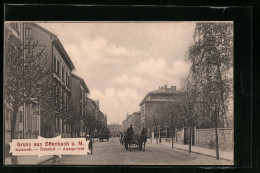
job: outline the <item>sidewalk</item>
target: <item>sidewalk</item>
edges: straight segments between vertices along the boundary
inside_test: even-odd
[[[191,152],[194,153],[200,154],[213,157],[216,158],[216,150],[212,149],[203,148],[195,146],[191,146]],[[232,152],[223,151],[219,151],[219,155],[220,159],[229,160],[229,161],[233,161],[233,152],[231,151]],[[149,141],[148,139],[147,143],[156,145],[160,145],[164,146],[168,148],[172,148],[172,144],[171,142],[167,142],[162,140],[162,143],[157,143],[156,139],[154,139],[152,144],[150,139]],[[176,143],[174,143],[174,148],[176,148],[187,151],[188,153],[189,149],[189,145],[184,145]]]

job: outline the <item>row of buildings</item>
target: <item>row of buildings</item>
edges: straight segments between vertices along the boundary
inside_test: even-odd
[[[180,91],[176,90],[176,86],[167,87],[167,85],[159,87],[157,90],[155,90],[147,93],[145,97],[142,100],[139,105],[140,107],[140,111],[138,112],[134,112],[133,114],[129,115],[127,114],[126,118],[122,123],[123,128],[124,132],[131,124],[133,127],[134,131],[140,131],[143,127],[147,127],[149,122],[148,121],[148,117],[153,117],[156,113],[158,114],[162,112],[167,106],[171,106],[178,103],[180,101],[181,93]],[[154,136],[154,131],[152,131],[152,135]],[[166,132],[161,132],[164,133]]]
[[[188,144],[189,140],[189,135],[191,132],[191,141],[192,145],[208,148],[214,148],[215,140],[215,132],[214,125],[210,124],[210,122],[200,119],[196,127],[192,127],[190,132],[185,125],[178,128],[174,127],[172,131],[171,117],[170,122],[166,120],[163,122],[158,122],[162,120],[156,117],[161,115],[159,114],[165,114],[167,110],[172,106],[181,106],[182,91],[176,90],[176,86],[167,87],[167,85],[160,87],[156,90],[147,93],[140,103],[140,112],[136,112],[131,115],[127,114],[126,119],[122,121],[123,131],[126,131],[129,126],[132,125],[135,132],[139,132],[143,127],[146,127],[148,131],[147,135],[151,140],[155,138],[161,140],[161,138],[169,142],[171,141],[173,136],[174,142],[182,144]],[[218,128],[219,146],[221,150],[232,151],[233,147],[233,128],[228,128],[224,126],[222,128]]]
[[[127,112],[126,119],[122,121],[122,125],[123,131],[126,131],[129,126],[132,125],[134,131],[140,131],[141,129],[141,117],[140,112],[135,112],[132,114],[128,114]]]
[[[108,128],[110,132],[110,136],[113,137],[120,137],[121,134],[123,129],[122,130],[122,125],[115,123],[107,125]]]
[[[46,62],[45,69],[51,69],[51,73],[43,82],[51,81],[51,87],[52,98],[48,100],[47,107],[49,106],[50,110],[48,114],[51,118],[50,120],[46,120],[43,112],[41,112],[41,107],[37,101],[32,101],[29,103],[25,103],[19,107],[15,127],[15,138],[37,138],[38,135],[45,137],[52,137],[60,135],[63,137],[79,137],[85,134],[97,135],[101,130],[107,126],[107,116],[100,110],[99,101],[94,101],[87,96],[90,92],[84,80],[80,77],[73,73],[75,67],[72,61],[57,36],[36,23],[26,22],[7,22],[5,25],[5,68],[7,68],[8,57],[7,52],[8,40],[11,35],[15,37],[22,45],[37,42],[37,49],[44,50]],[[5,129],[5,144],[11,141],[11,136],[12,106],[7,102],[5,97],[4,113]],[[66,111],[69,107],[73,107],[74,115],[71,115],[69,122]],[[51,112],[51,108],[57,108],[64,111],[57,111],[55,110]],[[9,88],[4,88],[6,92]]]

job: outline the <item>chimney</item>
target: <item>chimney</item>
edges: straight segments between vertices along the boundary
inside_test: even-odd
[[[167,89],[167,85],[166,84],[164,89],[166,90]]]
[[[173,87],[175,86],[171,86],[172,91],[173,89]]]
[[[174,90],[176,90],[176,86],[173,86]]]

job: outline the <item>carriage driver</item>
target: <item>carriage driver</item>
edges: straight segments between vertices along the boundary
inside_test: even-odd
[[[128,138],[129,136],[129,141],[132,141],[134,132],[131,124],[130,126],[127,130]]]

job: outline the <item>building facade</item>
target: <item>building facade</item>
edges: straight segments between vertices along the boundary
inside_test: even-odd
[[[165,86],[159,87],[159,89],[149,92],[143,99],[139,105],[140,106],[141,120],[141,128],[145,127],[150,131],[153,133],[147,136],[151,137],[150,136],[150,135],[154,136],[154,130],[156,129],[150,129],[150,125],[151,121],[155,124],[157,123],[153,121],[156,121],[156,116],[171,106],[177,105],[181,102],[182,92],[177,90],[176,91],[176,86],[171,86],[169,89],[166,84]],[[168,132],[163,132],[166,133]]]
[[[63,110],[67,107],[70,102],[71,96],[71,73],[75,68],[71,60],[57,36],[47,30],[39,25],[34,23],[25,23],[25,29],[29,34],[30,37],[36,41],[38,41],[39,46],[45,49],[47,62],[46,65],[46,69],[52,68],[52,76],[49,76],[51,83],[53,90],[53,102],[49,102],[54,104],[57,109],[56,114],[54,117],[54,128],[51,128],[48,123],[43,124],[41,125],[42,131],[41,135],[45,137],[51,137],[60,135],[63,137],[69,137],[71,133],[71,125],[64,122],[64,115],[58,110]]]
[[[113,137],[120,137],[120,132],[122,132],[122,125],[114,123],[114,124],[107,125],[110,132],[110,135]]]
[[[141,116],[140,112],[133,112],[135,113],[128,115],[130,114],[127,114],[126,119],[122,121],[122,127],[123,131],[126,131],[129,126],[132,125],[133,129],[135,132],[139,132],[141,129]]]
[[[35,138],[39,135],[41,130],[40,125],[40,115],[37,113],[38,109],[38,103],[32,100],[30,103],[25,103],[21,106],[19,107],[16,120],[15,127],[16,131],[15,134],[16,138],[25,138],[23,139],[31,138]],[[5,22],[5,36],[4,34],[5,40],[5,53],[4,64],[5,68],[4,68],[6,71],[8,61],[9,61],[7,54],[6,55],[9,44],[8,46],[8,41],[11,35],[16,39],[16,42],[21,44],[22,46],[21,48],[25,50],[25,44],[28,43],[28,40],[32,39],[32,35],[31,31],[29,31],[27,26],[26,23],[22,22]],[[12,110],[11,106],[7,104],[5,99],[5,103],[4,107],[3,112],[5,116],[4,120],[5,122],[5,141],[7,145],[10,140],[11,140],[11,130]],[[16,45],[12,45],[14,49],[18,49]],[[23,55],[23,58],[25,58],[25,55]],[[5,88],[5,92],[6,90],[8,88]]]
[[[67,106],[69,100],[71,96],[71,80],[70,82],[71,71],[75,69],[75,68],[70,58],[63,47],[57,36],[35,23],[25,22],[17,22],[13,23],[6,23],[5,27],[6,33],[5,40],[8,40],[8,32],[16,36],[22,44],[26,52],[25,47],[29,45],[37,43],[37,47],[35,49],[33,53],[39,51],[44,51],[46,56],[44,57],[46,62],[44,65],[44,71],[51,71],[51,74],[39,82],[45,83],[45,81],[51,81],[50,89],[53,93],[52,101],[49,105],[50,107],[54,105],[54,103],[57,108],[62,109]],[[40,108],[37,102],[32,102],[28,105],[25,104],[21,109],[20,107],[17,120],[17,131],[18,138],[28,138],[37,137],[38,134],[44,137],[51,137],[59,135],[65,136],[69,136],[69,128],[64,122],[62,115],[57,114],[53,116],[52,121],[48,120],[49,123],[44,123],[45,116],[39,116],[39,109],[37,114],[35,114],[36,110]],[[6,117],[6,121],[10,120],[10,115],[7,110]],[[8,125],[6,125],[6,126],[8,130]],[[8,109],[8,106],[5,107]]]
[[[89,94],[89,90],[84,80],[78,76],[72,73],[71,75],[72,83],[71,91],[72,95],[72,103],[74,107],[79,115],[78,116],[82,117],[86,117],[87,115],[88,105],[88,100],[87,95]],[[86,123],[83,119],[81,120],[80,121],[72,125],[72,135],[73,137],[77,137],[84,136],[84,135],[86,132],[87,127]]]

